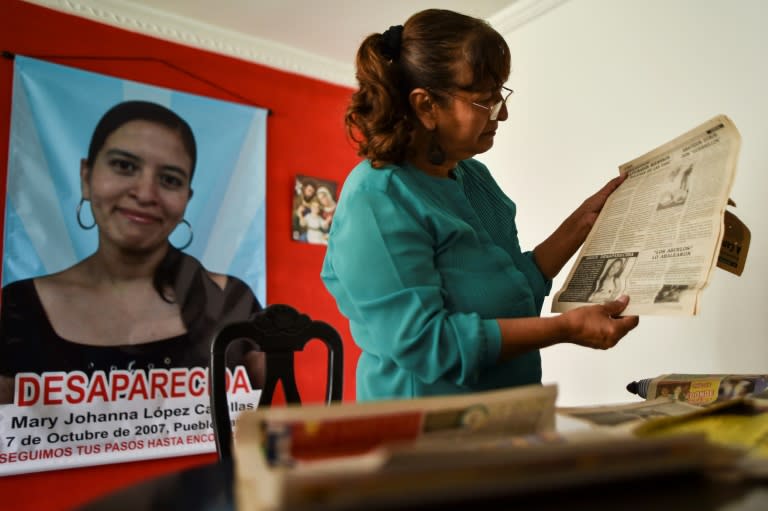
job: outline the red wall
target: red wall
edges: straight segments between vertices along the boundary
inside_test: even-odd
[[[248,102],[271,109],[267,125],[267,303],[286,303],[337,328],[345,341],[344,400],[354,399],[355,368],[358,350],[351,342],[347,322],[339,313],[332,298],[324,289],[319,275],[325,248],[292,241],[290,219],[295,174],[305,174],[341,182],[357,160],[354,150],[345,137],[343,115],[351,89],[276,70],[263,66],[133,33],[15,0],[3,0],[0,10],[0,50],[28,56],[146,57],[153,60],[66,59],[46,58],[53,62],[128,79],[235,102]],[[0,478],[2,509],[27,510],[68,509],[112,490],[150,476],[215,460],[214,454],[4,477]],[[4,209],[13,64],[10,59],[0,59],[0,205]],[[298,382],[306,401],[320,401],[323,395],[325,364],[323,347],[310,348],[299,359]],[[196,79],[172,66],[201,77],[203,81]],[[215,83],[235,96],[205,82]]]

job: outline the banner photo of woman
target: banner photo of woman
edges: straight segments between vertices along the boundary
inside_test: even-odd
[[[96,74],[19,56],[15,60],[3,248],[2,297],[0,304],[0,475],[215,451],[208,399],[209,338],[226,322],[249,318],[265,304],[265,176],[266,110]],[[242,343],[228,354],[228,385],[232,414],[257,407],[264,360],[255,347]]]

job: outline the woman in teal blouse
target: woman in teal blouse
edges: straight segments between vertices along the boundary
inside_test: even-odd
[[[364,159],[347,177],[334,218],[321,277],[344,315],[349,318],[352,335],[362,351],[357,368],[357,399],[362,400],[453,394],[542,382],[539,348],[565,341],[606,350],[638,324],[638,317],[619,317],[628,299],[579,308],[554,317],[538,317],[553,278],[583,242],[606,199],[621,181],[617,177],[584,202],[554,233],[532,251],[523,252],[518,243],[514,204],[500,189],[485,166],[471,157],[491,148],[498,122],[507,119],[506,100],[511,91],[504,86],[510,71],[509,52],[504,39],[484,21],[449,11],[432,9],[415,14],[405,24],[365,38],[357,54],[358,91],[354,94],[345,119],[350,134]]]

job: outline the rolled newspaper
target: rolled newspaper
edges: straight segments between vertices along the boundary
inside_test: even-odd
[[[762,394],[768,396],[768,374],[665,374],[652,378],[648,378],[630,382],[626,388],[630,392],[646,399],[653,399],[666,396],[697,405],[706,405],[716,402],[752,395]]]

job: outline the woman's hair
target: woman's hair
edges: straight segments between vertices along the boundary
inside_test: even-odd
[[[87,167],[91,169],[98,154],[111,134],[125,124],[132,121],[141,120],[153,122],[164,126],[172,130],[177,131],[191,161],[190,180],[193,176],[196,162],[196,144],[194,135],[188,123],[173,111],[161,105],[147,101],[133,100],[119,103],[108,110],[101,118],[95,128],[90,141],[87,157]]]
[[[380,167],[388,163],[398,163],[404,161],[416,121],[410,106],[409,95],[413,89],[420,87],[430,90],[450,91],[459,89],[483,92],[501,87],[507,79],[510,69],[509,49],[503,37],[484,20],[447,10],[429,9],[412,15],[402,27],[392,27],[383,34],[371,34],[362,43],[358,51],[356,61],[358,89],[353,95],[345,116],[345,121],[348,135],[358,148],[358,155],[369,159],[374,167]],[[471,72],[471,84],[458,84],[455,80],[462,65],[467,65]]]
[[[95,128],[90,141],[86,162],[88,168],[92,169],[96,158],[109,136],[126,123],[137,120],[150,121],[164,126],[172,130],[177,131],[191,161],[190,176],[190,182],[194,173],[197,153],[195,137],[189,124],[177,114],[171,110],[161,105],[146,101],[133,100],[119,103],[108,110],[101,118]],[[174,288],[182,255],[180,251],[171,245],[166,254],[156,269],[153,279],[153,285],[162,299],[170,303],[174,301],[166,295],[167,288]]]

